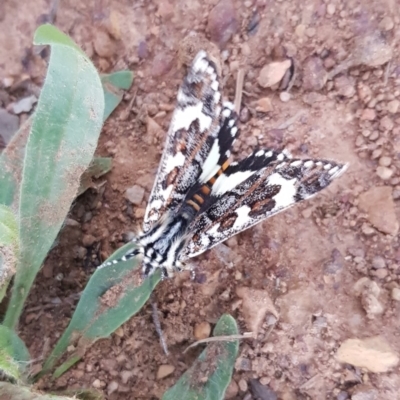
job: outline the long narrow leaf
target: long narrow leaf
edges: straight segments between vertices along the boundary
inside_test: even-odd
[[[10,383],[4,382],[0,382],[0,399],[19,400],[72,400],[77,398],[75,397],[69,397],[52,395],[48,394],[48,395],[33,391],[31,388],[22,386],[14,385]]]
[[[179,379],[177,383],[164,394],[161,400],[174,400],[178,399],[187,400],[222,400],[231,379],[233,370],[239,347],[238,340],[215,342],[210,343],[187,372]],[[238,331],[237,325],[235,321],[231,316],[226,314],[221,317],[214,330],[214,336],[237,335]]]
[[[26,374],[29,368],[30,355],[25,345],[15,332],[0,324],[0,375],[6,376],[9,379],[16,381],[20,381],[22,377]]]
[[[96,270],[86,286],[69,325],[65,331],[51,354],[44,364],[41,376],[51,370],[57,361],[63,354],[69,345],[73,344],[77,347],[75,353],[57,369],[56,375],[59,376],[82,357],[88,347],[101,338],[106,338],[120,326],[140,310],[148,299],[151,293],[160,280],[160,274],[156,273],[152,276],[142,281],[140,276],[142,272],[138,269],[139,263],[135,258],[128,261],[119,263],[112,266]],[[118,259],[134,246],[130,242],[116,251],[107,261]]]
[[[17,258],[18,254],[18,225],[14,214],[10,208],[4,205],[0,204],[0,302],[1,302],[6,293],[7,288],[10,281],[16,271]]]
[[[50,25],[43,25],[36,30],[34,44],[50,44],[52,49],[47,76],[38,103],[28,140],[26,145],[19,208],[19,223],[20,257],[10,302],[4,322],[7,327],[14,328],[22,311],[23,305],[35,277],[59,231],[79,188],[80,177],[89,165],[95,150],[102,123],[104,104],[103,92],[99,77],[91,62],[69,37]]]
[[[114,73],[102,75],[101,80],[103,85],[105,100],[104,120],[105,118],[106,120],[109,116],[122,100],[123,94],[122,89],[128,90],[132,84],[133,80],[133,73],[130,71],[119,71]]]

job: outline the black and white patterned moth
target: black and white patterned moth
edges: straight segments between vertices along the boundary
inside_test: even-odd
[[[287,151],[280,152],[270,149],[258,150],[241,161],[229,163],[231,148],[238,134],[237,117],[231,103],[223,103],[217,68],[204,51],[200,51],[195,58],[178,92],[177,104],[167,136],[166,144],[144,218],[143,231],[134,241],[139,247],[128,253],[120,260],[104,263],[101,267],[112,265],[139,255],[143,255],[143,272],[145,276],[151,275],[157,268],[161,268],[164,277],[172,275],[174,271],[190,268],[184,262],[190,258],[198,255],[236,234],[277,213],[303,200],[310,198],[328,185],[345,171],[346,165],[327,160],[293,159]]]

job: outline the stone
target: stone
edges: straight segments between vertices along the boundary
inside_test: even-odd
[[[95,388],[100,388],[102,386],[102,382],[98,379],[96,379],[92,382],[92,386]]]
[[[246,392],[248,389],[248,385],[245,379],[244,380],[243,378],[239,380],[238,384],[239,388],[242,392]]]
[[[392,159],[390,157],[386,156],[382,156],[381,158],[380,156],[379,162],[378,160],[380,166],[382,166],[387,167],[391,165],[392,161]]]
[[[281,101],[285,103],[286,102],[288,102],[291,98],[291,94],[289,92],[283,91],[285,92],[281,92],[279,96]]]
[[[260,72],[257,80],[259,85],[264,88],[270,87],[280,82],[291,65],[291,60],[285,60],[283,61],[279,61],[270,63],[266,65],[262,68]]]
[[[269,112],[273,110],[271,99],[269,97],[265,97],[258,100],[257,99],[256,106],[256,111],[265,113]]]
[[[32,110],[33,106],[37,101],[37,97],[35,95],[31,95],[23,98],[13,103],[9,106],[11,110],[14,114],[28,113]]]
[[[338,76],[340,77],[335,78],[335,88],[340,96],[347,97],[345,98],[350,98],[354,96],[356,92],[355,85],[355,80],[353,77],[349,77],[344,75]]]
[[[380,256],[374,256],[374,258],[372,260],[372,267],[375,269],[379,269],[384,268],[386,267],[386,263],[384,258]]]
[[[327,9],[327,13],[330,15],[334,15],[336,10],[336,8],[335,4],[331,3],[329,5],[328,3]]]
[[[374,109],[368,108],[366,109],[364,109],[360,117],[361,120],[365,120],[370,121],[375,120],[376,116],[376,113]]]
[[[375,388],[368,384],[360,384],[362,385],[358,385],[353,388],[352,393],[351,400],[378,400],[377,396],[377,392]]]
[[[120,372],[120,374],[121,380],[123,384],[127,384],[130,378],[135,376],[134,372],[129,370],[124,370]]]
[[[170,375],[174,372],[175,368],[174,366],[166,364],[162,365],[160,365],[157,372],[157,380],[160,380]]]
[[[94,36],[94,44],[93,42],[95,52],[101,57],[108,58],[110,58],[114,54],[116,47],[113,41],[110,37],[108,33],[102,30],[98,30]]]
[[[392,188],[388,186],[376,186],[363,193],[359,197],[359,208],[367,214],[367,217],[370,222],[375,228],[384,233],[392,235],[396,235],[400,229],[395,210],[395,206],[392,195]],[[385,167],[377,167],[380,168],[387,168]]]
[[[393,49],[386,41],[381,32],[377,31],[372,32],[369,32],[365,35],[357,35],[355,38],[352,56],[354,63],[353,65],[358,65],[363,64],[372,67],[377,67],[385,64],[393,58]]]
[[[319,91],[324,87],[327,80],[328,74],[324,67],[323,62],[319,57],[312,56],[307,59],[304,64],[303,73],[303,88],[307,91]]]
[[[89,234],[87,234],[83,236],[82,240],[82,244],[86,247],[88,247],[94,244],[96,240],[96,239],[93,235]]]
[[[235,380],[232,379],[229,384],[226,390],[225,395],[225,400],[229,400],[234,398],[237,396],[239,389],[239,388]]]
[[[392,118],[387,115],[380,120],[379,127],[382,131],[391,131],[394,127],[394,123],[392,119]]]
[[[393,288],[391,292],[391,298],[396,301],[399,301],[400,303],[400,288],[396,288],[398,287],[394,288]]]
[[[118,382],[114,381],[113,381],[109,382],[109,383],[107,387],[107,391],[108,395],[110,395],[115,392],[118,388],[119,385]]]
[[[143,188],[137,185],[135,185],[126,190],[125,196],[131,203],[136,205],[140,205],[143,200],[145,192]]]
[[[168,73],[171,69],[173,65],[174,60],[173,57],[168,54],[164,52],[160,52],[155,55],[155,56],[152,62],[151,69],[151,74],[156,77],[160,77]]]
[[[389,113],[394,114],[395,114],[399,111],[400,107],[400,101],[396,99],[393,100],[389,102],[388,101],[387,107],[386,107]]]
[[[267,400],[277,400],[278,398],[277,394],[268,386],[266,384],[262,384],[261,381],[264,378],[261,378],[260,381],[256,379],[251,379],[250,382],[251,391],[254,397],[258,399]]]
[[[380,22],[378,27],[384,31],[388,31],[392,30],[394,26],[394,22],[392,18],[388,16],[385,16]]]
[[[378,166],[376,170],[376,174],[383,180],[387,180],[389,179],[393,176],[394,172],[392,169],[384,166]]]
[[[379,373],[386,372],[398,365],[399,361],[399,357],[394,353],[385,339],[380,336],[361,339],[347,339],[341,344],[336,354],[336,359],[340,362],[349,364],[360,368],[364,368],[373,373]]]
[[[215,43],[221,48],[223,48],[237,31],[239,27],[236,11],[233,4],[232,0],[220,0],[216,5],[210,12],[208,18],[207,31],[209,32],[211,40]]]
[[[383,313],[384,309],[382,305],[378,300],[381,290],[377,283],[373,281],[366,277],[362,277],[355,284],[353,288],[355,295],[361,298],[361,303],[369,319],[372,319],[379,315]]]
[[[11,114],[4,109],[0,107],[0,136],[2,137],[4,145],[7,146],[15,132],[17,132],[19,125],[19,118],[15,115]],[[1,137],[0,140],[1,143]]]
[[[209,337],[211,333],[211,325],[207,322],[205,321],[195,325],[194,330],[194,336],[196,340],[201,340]]]
[[[240,287],[236,289],[236,293],[242,300],[242,307],[244,319],[249,330],[256,334],[264,321],[267,313],[274,315],[278,320],[279,315],[272,302],[266,290],[259,290],[246,287]]]

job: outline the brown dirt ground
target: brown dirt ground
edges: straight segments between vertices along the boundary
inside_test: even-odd
[[[379,335],[389,342],[393,353],[400,353],[399,325],[400,303],[392,298],[394,288],[399,287],[400,251],[395,222],[399,215],[400,155],[399,140],[400,112],[390,102],[400,97],[400,9],[396,0],[375,1],[271,0],[233,0],[237,23],[236,32],[222,51],[222,69],[225,97],[233,101],[238,67],[246,71],[241,116],[241,139],[235,155],[241,157],[257,146],[286,146],[294,155],[337,159],[351,164],[346,174],[316,198],[264,222],[198,258],[198,270],[205,275],[204,283],[191,282],[187,274],[164,282],[155,291],[161,322],[171,354],[167,358],[161,349],[148,305],[108,339],[97,342],[79,363],[56,381],[42,380],[38,386],[45,391],[96,386],[109,399],[158,399],[191,364],[198,350],[183,354],[185,347],[194,341],[193,330],[196,323],[207,322],[213,325],[224,312],[230,312],[237,320],[242,332],[249,331],[249,316],[236,292],[241,287],[262,290],[272,298],[281,317],[271,331],[267,316],[255,339],[242,341],[229,394],[235,399],[252,399],[250,381],[255,378],[275,391],[280,399],[396,399],[400,388],[399,367],[379,374],[338,362],[335,356],[339,347],[348,337],[362,339]],[[113,157],[113,168],[100,190],[90,190],[76,200],[69,218],[35,283],[21,321],[20,334],[39,363],[52,347],[70,320],[81,292],[96,266],[124,242],[125,237],[139,228],[161,153],[178,86],[183,75],[182,41],[195,31],[207,47],[211,32],[207,25],[216,0],[170,1],[63,0],[58,7],[56,25],[71,36],[89,54],[100,71],[109,72],[128,67],[135,72],[134,84],[122,103],[105,125],[96,154]],[[45,71],[42,59],[32,52],[32,35],[39,23],[49,19],[50,2],[43,0],[26,3],[5,0],[0,5],[0,86],[4,106],[41,86]],[[357,65],[318,87],[321,69],[332,70],[353,54],[353,40],[378,29],[393,51],[392,61],[381,66]],[[294,58],[297,72],[289,102],[280,101],[278,90],[262,89],[256,82],[262,65],[287,56]],[[393,193],[381,203],[371,204],[379,208],[378,221],[371,219],[360,206],[360,195],[373,187],[390,187]],[[375,282],[380,289],[378,312],[353,286],[363,276]],[[135,184],[145,188],[145,200],[135,207],[124,198],[125,190]],[[304,73],[311,56],[323,61],[307,87]],[[267,113],[256,112],[256,101],[264,97],[271,98],[273,110]],[[4,78],[13,78],[17,84],[24,76],[31,85],[22,85],[14,90],[3,88]],[[157,369],[163,364],[175,366],[174,373],[161,380],[156,379]],[[380,222],[389,218],[396,228],[387,232]],[[95,238],[94,243],[85,247],[89,234]],[[148,124],[148,114],[157,125]],[[233,12],[227,0],[228,12]]]

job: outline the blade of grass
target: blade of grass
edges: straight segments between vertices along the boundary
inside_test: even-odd
[[[106,268],[97,269],[89,281],[81,297],[70,323],[44,365],[42,371],[38,377],[42,376],[53,368],[56,362],[63,354],[69,345],[75,344],[76,350],[56,371],[58,377],[83,356],[87,348],[100,338],[106,338],[120,326],[140,310],[149,298],[152,292],[161,279],[159,272],[141,282],[141,272],[138,268],[140,263],[136,257],[132,259]],[[116,251],[107,261],[116,260],[135,247],[131,242]]]
[[[17,382],[21,380],[28,370],[28,364],[30,360],[30,355],[23,341],[19,338],[15,332],[0,324],[0,375],[6,376],[7,378]]]
[[[174,400],[178,399],[193,400],[222,400],[231,379],[233,370],[239,347],[238,340],[222,342],[210,342],[192,366],[178,381],[178,382],[163,395],[162,400]],[[213,334],[215,336],[238,335],[238,330],[236,322],[230,315],[225,314],[220,319],[215,327]]]
[[[102,75],[101,79],[103,87],[105,99],[104,119],[107,119],[121,101],[123,96],[122,88],[126,90],[131,87],[133,80],[133,73],[130,71],[120,71],[110,74]]]
[[[11,209],[4,205],[0,204],[0,302],[1,302],[6,293],[7,287],[16,270],[18,247],[18,224],[14,214]]]
[[[102,176],[110,171],[112,167],[112,159],[104,157],[95,157],[92,161],[88,169],[82,174],[80,184],[77,195],[78,196],[82,194],[87,190],[93,186],[92,178],[98,178]]]
[[[26,143],[32,124],[32,117],[30,117],[20,128],[15,134],[8,145],[0,155],[0,203],[9,206],[13,209],[18,209],[20,184],[22,177],[22,169]]]
[[[56,238],[79,187],[80,177],[89,165],[94,153],[102,124],[104,100],[100,79],[94,67],[90,61],[71,39],[51,25],[43,25],[36,30],[34,44],[49,44],[52,48],[47,76],[39,100],[26,146],[20,196],[19,215],[20,256],[9,306],[3,323],[10,328],[15,328],[33,281],[43,261]]]
[[[10,383],[6,382],[0,382],[0,399],[25,400],[72,400],[77,398],[75,397],[69,397],[53,395],[48,394],[48,395],[33,391],[31,388],[23,386],[14,385]]]
[[[32,122],[32,115],[20,128],[17,133],[13,136],[12,140],[0,156],[0,204],[3,204],[17,208],[19,197],[20,184],[22,177],[23,160],[25,152],[25,148]],[[102,76],[101,78],[104,98],[105,102],[103,118],[103,122],[106,120],[118,105],[122,99],[123,95],[120,89],[129,89],[133,81],[133,73],[130,71],[119,71],[112,74]]]

